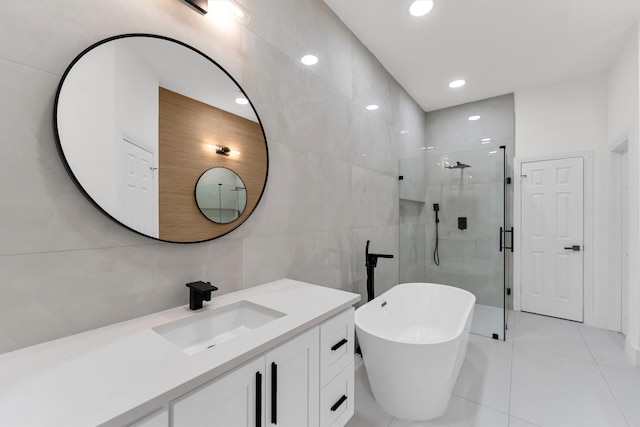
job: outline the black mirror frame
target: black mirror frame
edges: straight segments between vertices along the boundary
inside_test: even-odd
[[[181,41],[168,37],[154,34],[144,33],[127,33],[106,38],[95,43],[85,49],[74,58],[63,74],[55,94],[53,114],[53,125],[56,148],[64,167],[75,185],[83,195],[92,205],[106,216],[121,226],[148,238],[167,243],[189,244],[205,242],[211,241],[230,233],[244,223],[253,213],[261,201],[268,181],[269,167],[269,155],[267,139],[262,122],[251,100],[243,89],[233,76],[224,68],[214,60],[199,50]],[[93,199],[84,188],[73,172],[65,156],[59,133],[58,122],[58,102],[65,80],[75,64],[79,61],[89,52],[99,46],[114,40],[133,37],[146,37],[164,40],[178,44],[200,55],[217,67],[233,82],[248,101],[257,119],[261,129],[265,145],[266,163],[266,170],[264,184],[258,197],[254,205],[243,220],[227,231],[209,239],[185,242],[170,241],[147,235],[124,224],[118,220],[108,212]]]

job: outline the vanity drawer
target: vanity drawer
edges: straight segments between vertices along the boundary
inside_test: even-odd
[[[320,329],[320,362],[321,386],[324,386],[346,367],[354,361],[354,308],[349,308],[321,324]]]
[[[344,426],[353,415],[355,402],[354,395],[354,364],[353,361],[343,371],[321,390],[320,401],[320,427],[335,427]]]

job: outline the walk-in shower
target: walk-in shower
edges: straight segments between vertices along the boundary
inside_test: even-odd
[[[460,151],[427,153],[424,157],[424,182],[419,197],[409,195],[402,189],[402,185],[412,185],[411,181],[401,180],[400,223],[400,283],[420,281],[454,286],[473,292],[477,301],[471,332],[499,339],[505,338],[505,253],[502,230],[506,230],[506,146]],[[404,164],[401,160],[401,172],[405,172],[414,159],[410,159]],[[408,176],[417,176],[409,171]]]

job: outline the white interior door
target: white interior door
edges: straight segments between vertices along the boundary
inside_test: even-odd
[[[583,299],[584,259],[583,255],[584,191],[583,157],[521,163],[521,224],[522,228],[521,309],[525,311],[583,322]]]
[[[155,193],[156,183],[155,185],[156,175],[154,167],[154,153],[123,137],[120,152],[120,183],[118,191],[118,197],[120,208],[120,215],[119,220],[126,225],[147,235],[158,236],[158,230],[156,216],[157,209]]]

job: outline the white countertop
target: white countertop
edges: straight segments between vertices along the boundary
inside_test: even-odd
[[[125,425],[149,413],[185,393],[238,366],[277,345],[333,316],[360,300],[361,295],[286,279],[277,281],[217,297],[213,293],[211,302],[206,302],[202,310],[192,311],[186,306],[173,309],[0,355],[0,426],[58,426]],[[188,355],[155,332],[151,328],[209,310],[213,310],[241,300],[249,301],[283,313],[284,316],[223,344],[192,355]]]

